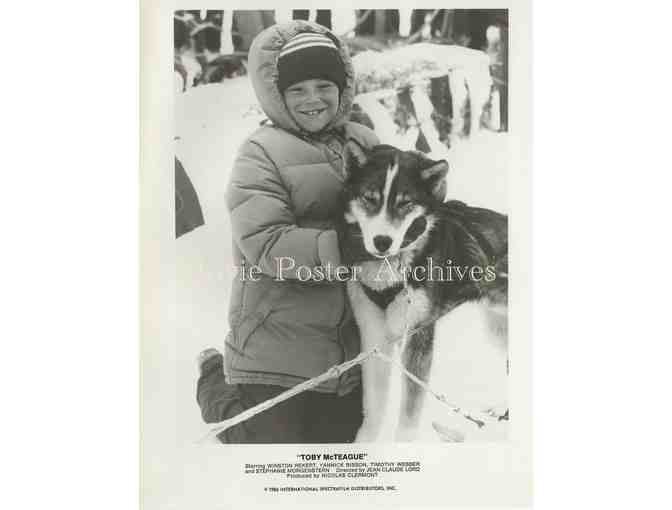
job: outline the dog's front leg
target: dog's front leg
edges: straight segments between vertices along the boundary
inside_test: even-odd
[[[396,441],[413,441],[416,437],[426,399],[426,391],[415,382],[409,379],[406,375],[402,375],[402,396],[399,423],[395,437]],[[416,330],[408,341],[402,354],[402,362],[407,370],[424,382],[428,381],[430,373],[433,355],[434,331],[434,325],[432,324]]]
[[[380,435],[386,412],[390,373],[389,363],[374,357],[365,362],[362,366],[363,414],[363,422],[356,436],[355,442],[372,442],[377,440]],[[369,300],[358,282],[350,281],[348,285],[348,292],[352,307],[360,332],[362,352],[367,352],[378,346],[387,355],[391,354],[393,346],[386,342],[384,313],[379,307]]]

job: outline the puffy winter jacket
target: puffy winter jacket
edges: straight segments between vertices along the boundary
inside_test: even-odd
[[[377,140],[372,130],[346,120],[352,104],[354,75],[350,59],[345,48],[339,49],[346,68],[347,81],[335,119],[317,136],[302,132],[287,110],[276,84],[278,74],[276,64],[280,48],[300,31],[325,32],[325,27],[298,20],[289,25],[271,26],[259,35],[250,49],[248,71],[259,102],[272,123],[257,130],[242,145],[234,166],[227,194],[227,201],[231,216],[235,262],[237,266],[258,266],[262,272],[244,280],[239,276],[234,278],[229,317],[231,329],[226,341],[225,372],[230,383],[272,384],[291,387],[357,355],[360,349],[358,332],[348,304],[344,283],[332,281],[299,281],[310,273],[315,276],[314,268],[340,264],[337,234],[333,229],[342,212],[340,199],[344,178],[342,166],[342,146],[349,137],[366,146],[376,145]],[[317,387],[318,391],[346,394],[359,384],[360,370],[355,368]],[[285,267],[293,263],[294,269],[281,272],[285,281],[278,281],[278,260],[285,256]],[[304,275],[296,273],[301,266]]]

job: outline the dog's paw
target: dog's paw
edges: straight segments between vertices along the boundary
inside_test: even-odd
[[[465,441],[465,437],[463,433],[456,429],[453,429],[436,422],[432,422],[432,427],[437,434],[442,442],[447,442],[456,443]]]

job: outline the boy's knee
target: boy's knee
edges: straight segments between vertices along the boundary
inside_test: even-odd
[[[213,372],[219,372],[223,373],[223,355],[215,349],[208,349],[202,352],[199,357],[199,370],[202,377],[206,377]]]
[[[202,419],[206,423],[216,423],[231,418],[244,410],[239,389],[237,385],[227,383],[221,368],[218,370],[213,370],[200,376],[197,386],[197,401],[201,410]]]

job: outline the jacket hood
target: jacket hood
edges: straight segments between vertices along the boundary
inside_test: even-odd
[[[277,63],[281,48],[298,33],[308,32],[334,35],[328,29],[318,24],[300,20],[295,20],[290,22],[269,27],[257,35],[250,48],[248,58],[248,72],[257,98],[266,115],[274,124],[287,130],[302,133],[301,129],[291,116],[285,105],[283,97],[278,88],[277,83],[279,73]],[[325,130],[340,126],[346,121],[351,109],[354,95],[354,68],[346,47],[339,39],[337,43],[340,56],[344,64],[346,79],[346,83],[341,94],[337,112],[331,123],[326,126]]]

